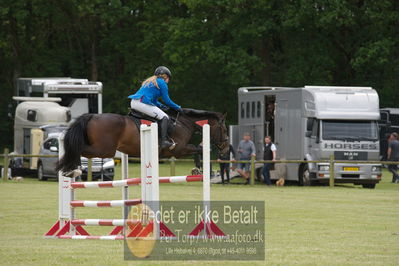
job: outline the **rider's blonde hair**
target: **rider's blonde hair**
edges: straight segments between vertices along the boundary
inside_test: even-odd
[[[165,80],[165,79],[169,77],[165,74],[160,74],[162,75],[156,76],[154,75],[148,78],[142,82],[142,86],[149,85],[147,84],[152,83],[154,85],[159,89],[158,83],[157,82],[157,78],[161,78]]]

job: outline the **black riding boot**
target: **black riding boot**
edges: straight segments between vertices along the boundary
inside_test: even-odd
[[[161,140],[160,147],[161,149],[168,148],[171,150],[174,148],[174,143],[170,142],[168,139],[168,119],[169,118],[165,117],[161,120],[160,124],[161,130]]]

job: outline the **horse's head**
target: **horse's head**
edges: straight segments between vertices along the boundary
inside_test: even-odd
[[[214,113],[216,114],[214,119],[209,119],[210,129],[211,140],[214,145],[218,148],[221,154],[225,154],[229,152],[229,144],[228,131],[225,123],[226,115],[227,114]]]
[[[228,133],[227,128],[225,122],[226,114],[223,114],[215,112],[209,111],[184,108],[183,111],[183,115],[179,120],[184,123],[184,120],[188,121],[191,126],[197,131],[201,131],[201,127],[197,123],[198,121],[203,120],[208,120],[210,127],[210,133],[211,141],[220,151],[223,155],[229,151],[229,144]]]

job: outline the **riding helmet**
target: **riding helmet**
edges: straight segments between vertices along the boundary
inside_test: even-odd
[[[170,79],[172,76],[171,72],[168,68],[164,66],[161,66],[157,67],[154,73],[155,76],[159,76],[163,74],[166,74]]]

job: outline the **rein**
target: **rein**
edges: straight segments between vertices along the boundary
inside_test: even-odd
[[[174,125],[175,127],[178,121],[179,115],[180,114],[178,111],[175,119]]]
[[[222,128],[223,126],[222,122],[220,120],[216,119],[217,125],[215,126],[219,127],[219,129],[217,141],[213,138],[211,138],[211,142],[220,150],[223,150],[224,146],[226,140],[224,139],[223,138]],[[191,122],[188,122],[194,124],[194,131],[195,133],[200,132],[198,133],[202,132],[201,127],[201,125],[196,122],[202,121],[200,120],[195,120],[195,118],[191,118],[190,116],[182,116],[190,119],[187,120]],[[179,115],[181,113],[177,113],[174,124],[176,125],[178,121]],[[179,121],[183,124],[184,124],[185,119],[181,120],[183,121]],[[205,118],[206,121],[209,118]]]

